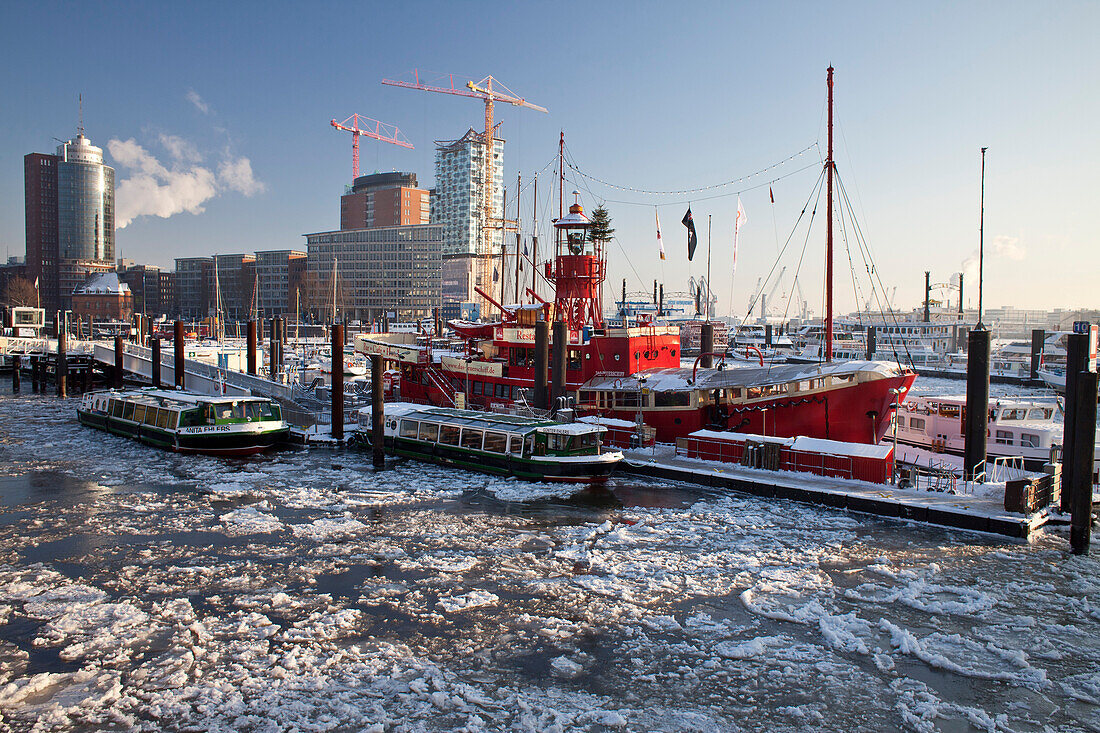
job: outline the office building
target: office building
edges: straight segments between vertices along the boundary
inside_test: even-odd
[[[256,295],[255,256],[250,254],[218,254],[213,257],[213,266],[207,288],[211,298],[211,308],[215,309],[219,308],[218,297],[223,318],[230,321],[247,320],[252,312]]]
[[[114,169],[104,164],[102,149],[93,145],[81,130],[77,137],[59,145],[55,155],[32,153],[24,156],[27,272],[31,280],[38,280],[43,307],[48,311],[69,309],[73,291],[92,275],[114,271],[115,245],[114,212]]]
[[[279,250],[259,251],[255,253],[254,269],[256,278],[257,308],[258,315],[262,317],[280,316],[298,313],[301,296],[302,280],[306,266],[307,252],[287,249]]]
[[[171,300],[167,301],[163,300],[161,289],[161,268],[151,265],[132,265],[119,269],[119,277],[129,288],[133,296],[133,304],[134,312],[142,313],[154,318],[170,313],[174,308],[174,304]]]
[[[443,228],[437,225],[415,225],[344,230],[307,234],[307,257],[303,304],[315,320],[330,321],[334,302],[338,317],[368,322],[378,319],[385,313],[393,320],[408,321],[431,317],[434,308],[440,305]]]
[[[340,230],[391,226],[429,224],[429,191],[417,187],[417,179],[414,173],[391,172],[361,176],[355,179],[351,190],[340,198]]]
[[[186,319],[199,319],[207,317],[211,310],[211,296],[210,285],[212,280],[213,264],[213,257],[193,257],[175,259],[175,281],[176,315]]]

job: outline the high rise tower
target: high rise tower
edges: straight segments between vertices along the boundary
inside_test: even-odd
[[[49,311],[69,309],[72,293],[89,275],[114,270],[115,253],[114,200],[115,181],[113,168],[105,165],[102,149],[93,145],[81,131],[76,137],[59,145],[55,155],[32,153],[25,156],[25,184],[27,271],[31,279],[38,279],[42,306]]]

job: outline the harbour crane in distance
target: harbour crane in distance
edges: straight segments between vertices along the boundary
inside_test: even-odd
[[[444,86],[440,83],[423,83],[419,69],[413,69],[413,82],[383,78],[382,84],[398,87],[481,99],[484,103],[485,128],[481,136],[485,149],[483,157],[483,179],[485,183],[485,189],[483,209],[483,250],[480,254],[488,254],[488,230],[496,218],[492,216],[493,175],[492,149],[495,132],[494,117],[494,103],[501,102],[541,112],[548,113],[547,109],[518,96],[492,76],[487,76],[477,82],[469,81],[456,87],[454,74],[436,75],[436,78],[445,79],[448,86]]]
[[[339,130],[352,133],[353,163],[353,180],[359,176],[359,138],[363,136],[409,149],[415,148],[396,126],[387,124],[362,115],[354,114],[339,124],[334,118],[330,121],[331,126]]]

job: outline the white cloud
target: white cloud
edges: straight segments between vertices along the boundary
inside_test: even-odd
[[[249,158],[228,158],[218,166],[218,174],[199,164],[201,156],[193,144],[179,137],[161,134],[160,142],[174,160],[170,168],[133,139],[123,140],[111,139],[107,146],[110,154],[118,165],[129,170],[129,176],[116,185],[116,227],[121,229],[140,216],[155,216],[166,218],[185,212],[196,214],[203,213],[206,202],[227,190],[251,196],[264,190],[264,184],[254,178]]]
[[[222,162],[218,170],[220,184],[227,189],[236,191],[248,197],[252,196],[265,190],[265,184],[255,179],[249,158],[241,157],[235,160],[229,159]]]
[[[194,105],[198,110],[204,114],[210,114],[210,107],[201,97],[197,92],[192,89],[187,92],[186,99]]]

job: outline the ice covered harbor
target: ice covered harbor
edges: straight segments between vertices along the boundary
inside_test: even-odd
[[[70,400],[0,395],[0,730],[441,731],[477,730],[874,731],[1091,731],[1100,729],[1100,547],[1089,557],[1070,556],[1064,528],[1042,527],[1025,543],[776,500],[724,494],[644,476],[618,475],[603,495],[565,501],[551,488],[405,462],[376,475],[366,454],[290,451],[245,461],[178,456],[78,426]]]

